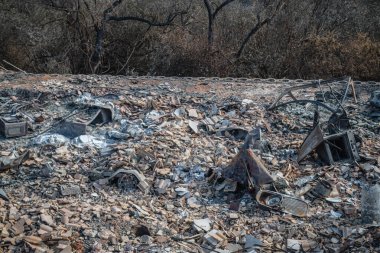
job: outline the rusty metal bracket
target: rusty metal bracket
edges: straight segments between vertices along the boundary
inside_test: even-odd
[[[309,134],[306,138],[301,146],[301,147],[298,152],[297,162],[299,162],[304,159],[307,155],[315,149],[324,141],[324,137],[321,129],[319,124],[316,125],[316,126]]]

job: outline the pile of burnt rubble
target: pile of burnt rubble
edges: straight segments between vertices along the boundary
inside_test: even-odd
[[[36,90],[21,84],[19,79],[8,80],[0,92],[0,223],[0,251],[9,252],[284,252],[378,252],[380,248],[380,154],[379,123],[380,117],[380,87],[357,87],[351,77],[269,88],[264,83],[253,86],[242,85],[231,91],[202,82],[197,89],[186,89],[168,82],[151,85],[133,83],[125,87],[120,77],[98,77],[84,76],[30,81],[41,84]],[[112,87],[106,85],[110,78],[114,83]],[[278,88],[284,91],[278,94]]]

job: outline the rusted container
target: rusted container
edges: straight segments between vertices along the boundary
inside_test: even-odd
[[[14,116],[3,116],[5,117],[0,117],[0,133],[7,138],[14,137],[18,137],[23,136],[27,134],[27,125],[26,121],[21,120]]]

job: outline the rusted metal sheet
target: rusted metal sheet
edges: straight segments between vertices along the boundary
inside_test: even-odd
[[[104,124],[112,121],[114,116],[114,112],[111,106],[101,106],[103,107],[99,107],[99,109],[96,113],[88,122],[88,124]]]
[[[86,134],[87,124],[83,123],[68,121],[63,121],[57,128],[56,134],[57,133],[63,135],[66,137],[70,138],[74,138],[80,136],[80,135],[84,135]]]
[[[249,149],[242,149],[233,159],[229,165],[224,169],[222,175],[224,178],[228,178],[233,180],[243,185],[247,185],[251,179],[255,185],[255,186],[259,186],[273,182],[273,178],[268,171],[263,163],[259,157],[255,155],[253,151]]]
[[[315,149],[324,141],[324,137],[321,129],[319,123],[310,133],[306,138],[301,146],[301,147],[298,152],[298,155],[297,162],[299,162],[304,159],[307,155]]]

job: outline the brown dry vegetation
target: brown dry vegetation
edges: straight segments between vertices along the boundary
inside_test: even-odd
[[[302,1],[292,0],[238,0],[232,1],[218,12],[213,21],[212,43],[210,43],[208,28],[208,13],[204,0],[162,0],[158,1],[144,0],[65,0],[28,0],[24,1],[0,0],[0,61],[4,59],[29,72],[70,73],[90,73],[197,76],[235,76],[289,78],[324,78],[348,75],[364,80],[380,80],[380,8],[380,2],[376,0],[349,0],[343,1],[309,0]],[[170,20],[166,26],[156,26],[134,20],[125,20],[121,21],[104,19],[106,10],[115,2],[120,2],[107,15],[117,17],[139,17],[156,24]],[[255,27],[257,28],[247,42],[239,57],[238,53],[245,38]],[[224,0],[208,1],[213,12]],[[97,30],[104,28],[102,43],[97,45]],[[2,62],[3,67],[11,68]],[[101,51],[96,50],[101,44]]]

